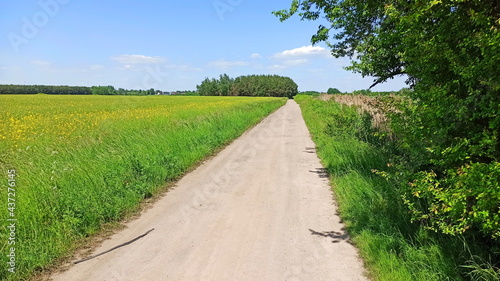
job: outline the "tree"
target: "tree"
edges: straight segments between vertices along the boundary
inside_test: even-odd
[[[220,77],[218,87],[218,95],[221,96],[228,96],[231,88],[234,82],[234,79],[230,78],[227,74],[222,74],[224,75],[220,75]]]
[[[217,84],[215,80],[215,79],[210,80],[208,77],[203,80],[200,85],[197,85],[197,92],[202,96],[207,96],[216,95],[217,91]]]
[[[377,78],[374,85],[403,74],[408,76],[408,82],[414,85],[417,81],[440,82],[460,77],[472,84],[472,73],[482,74],[485,78],[482,83],[498,89],[498,80],[493,80],[498,74],[498,68],[492,68],[499,63],[498,48],[498,36],[500,6],[497,0],[449,0],[439,1],[419,0],[415,1],[397,0],[388,1],[368,0],[308,0],[302,1],[294,0],[289,10],[274,11],[282,22],[297,13],[304,20],[318,20],[322,14],[331,26],[320,25],[317,32],[311,39],[313,44],[324,42],[331,48],[334,56],[356,58],[349,69],[360,73],[364,76],[373,76]]]
[[[291,78],[274,75],[252,75],[248,76],[243,76],[236,78],[231,89],[231,95],[240,96],[284,97],[293,98],[298,92],[298,86]]]
[[[231,78],[226,74],[220,75],[220,79],[211,79],[207,78],[199,85],[197,85],[197,90],[200,95],[221,96],[241,96],[284,97],[293,98],[298,92],[298,86],[291,78],[278,76],[279,75],[258,75],[240,76],[235,79]]]
[[[329,88],[327,92],[327,94],[341,94],[341,91],[336,88]]]
[[[398,134],[399,148],[403,150],[408,164],[410,185],[406,198],[409,207],[417,219],[433,229],[452,234],[468,231],[480,232],[500,241],[500,183],[498,179],[500,174],[500,66],[500,2],[496,0],[384,0],[293,0],[290,9],[273,12],[283,21],[296,14],[304,20],[316,20],[322,17],[328,22],[327,26],[321,25],[311,39],[312,43],[326,42],[335,57],[347,57],[355,59],[347,69],[368,76],[375,77],[373,86],[404,74],[413,91],[409,93],[413,101],[393,104],[397,109],[392,116],[393,131]]]
[[[116,93],[116,91],[113,86],[93,86],[92,88],[91,86],[92,95],[115,95]]]

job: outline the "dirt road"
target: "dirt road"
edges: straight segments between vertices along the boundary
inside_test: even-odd
[[[301,115],[299,106],[293,101],[289,101],[286,105],[235,141],[225,149],[179,181],[173,189],[137,219],[129,223],[126,229],[114,235],[95,250],[95,254],[105,251],[137,237],[154,228],[149,234],[130,244],[98,257],[72,266],[68,271],[52,276],[53,280],[149,280],[257,280],[304,280],[367,280],[363,275],[364,270],[355,248],[350,244],[336,211],[326,176],[316,155],[313,143]]]

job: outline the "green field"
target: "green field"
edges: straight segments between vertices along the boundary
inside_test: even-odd
[[[1,95],[0,100],[1,107],[0,112],[0,188],[2,228],[8,230],[0,232],[0,280],[16,280],[23,279],[47,267],[71,252],[81,239],[99,231],[103,224],[119,220],[137,209],[141,201],[164,190],[168,183],[176,179],[203,159],[216,151],[285,103],[284,98],[212,97],[171,97],[159,96],[137,97],[111,96],[55,96],[43,95],[15,96]],[[15,273],[8,272],[12,267],[6,263],[15,255]],[[15,229],[6,227],[15,224]]]

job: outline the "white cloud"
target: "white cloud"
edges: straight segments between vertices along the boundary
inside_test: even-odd
[[[333,58],[328,50],[322,47],[318,46],[305,46],[298,48],[283,51],[275,54],[270,57],[279,63],[272,66],[271,69],[282,69],[290,67],[312,63],[313,59],[331,59]]]
[[[330,52],[326,49],[322,47],[318,46],[314,46],[310,45],[311,46],[306,46],[289,50],[286,50],[280,53],[275,54],[272,58],[279,59],[287,59],[299,57],[321,56],[329,57],[331,56]]]
[[[286,66],[284,65],[279,64],[275,64],[271,66],[269,66],[270,71],[271,70],[282,70],[286,68]]]
[[[253,53],[250,57],[253,59],[259,59],[263,57],[261,55],[257,53]]]
[[[90,70],[99,70],[105,68],[104,66],[100,65],[91,65],[90,68]]]
[[[229,61],[222,59],[220,60],[219,60],[208,63],[208,66],[217,68],[222,69],[227,69],[235,67],[244,66],[250,65],[248,64],[250,63],[243,61]]]
[[[173,69],[178,71],[193,72],[201,71],[204,69],[197,67],[195,67],[191,65],[187,64],[182,64],[176,65],[178,64],[171,64],[163,66],[166,68],[171,69]]]
[[[294,66],[301,65],[309,63],[309,61],[308,59],[300,58],[298,59],[294,59],[286,60],[285,59],[284,64],[290,66]]]
[[[286,69],[290,67],[295,66],[301,65],[309,63],[309,60],[305,59],[299,59],[301,58],[297,59],[284,60],[281,62],[277,64],[270,65],[268,68],[269,70],[274,71],[278,71]]]
[[[167,59],[160,57],[155,57],[140,55],[121,55],[112,57],[110,58],[122,64],[128,65],[139,64],[151,64],[164,62]]]
[[[47,61],[39,60],[35,60],[31,61],[31,63],[37,66],[42,67],[47,67],[51,65],[51,63]]]

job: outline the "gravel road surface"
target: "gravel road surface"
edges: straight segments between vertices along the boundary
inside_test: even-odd
[[[163,197],[137,219],[128,223],[125,229],[115,234],[95,249],[94,255],[134,239],[154,228],[150,233],[129,244],[90,260],[71,266],[67,271],[54,274],[51,279],[64,281],[73,280],[212,280],[216,281],[233,280],[275,281],[279,280],[310,281],[314,280],[345,281],[365,280],[363,264],[336,214],[336,208],[326,175],[315,152],[315,148],[296,102],[290,99],[286,105],[265,119],[212,158],[184,177]]]

